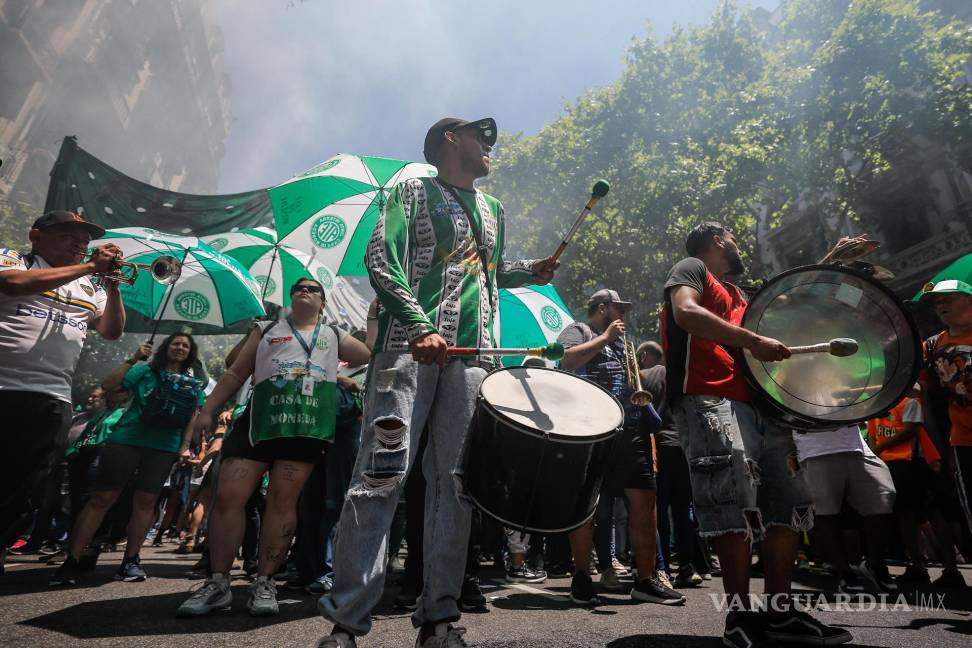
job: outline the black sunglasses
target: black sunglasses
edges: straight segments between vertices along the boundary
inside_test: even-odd
[[[300,284],[292,288],[290,294],[294,294],[298,292],[307,292],[313,294],[322,294],[323,290],[318,286],[310,284]]]

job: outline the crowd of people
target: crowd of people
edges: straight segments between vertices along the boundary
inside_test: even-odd
[[[848,594],[966,587],[959,565],[972,548],[972,403],[972,287],[957,279],[930,284],[920,300],[933,308],[945,330],[924,341],[925,371],[899,405],[865,424],[811,432],[793,429],[756,407],[738,355],[743,348],[763,363],[783,361],[792,353],[786,345],[741,326],[747,296],[726,278],[745,271],[733,231],[705,221],[688,233],[685,258],[674,265],[658,296],[663,300],[660,342],[646,341],[636,348],[638,382],[632,380],[624,323],[632,304],[608,287],[590,295],[585,318],[565,327],[558,340],[566,350],[558,368],[588,379],[617,397],[625,413],[604,466],[601,496],[591,519],[568,533],[532,534],[504,527],[471,506],[456,478],[481,382],[495,366],[489,356],[449,356],[450,347],[492,348],[498,288],[550,283],[560,263],[552,258],[511,262],[504,257],[505,217],[501,203],[473,187],[488,172],[496,122],[445,118],[428,130],[423,151],[439,175],[397,185],[374,231],[365,259],[376,294],[365,330],[349,333],[325,321],[325,289],[316,279],[302,278],[290,287],[291,307],[281,319],[256,322],[226,358],[226,368],[212,389],[192,334],[179,332],[139,349],[103,379],[72,415],[72,374],[89,327],[110,340],[121,336],[126,315],[112,271],[121,251],[109,244],[88,253],[89,242],[105,231],[71,212],[53,211],[32,224],[30,254],[0,250],[0,395],[11,429],[31,432],[9,435],[0,506],[3,552],[39,552],[52,566],[51,587],[87,582],[102,550],[125,545],[115,579],[136,583],[149,577],[139,558],[143,546],[173,540],[176,553],[201,555],[192,572],[205,580],[172,612],[194,618],[232,605],[231,574],[237,559],[250,580],[247,610],[253,616],[276,616],[278,586],[320,596],[319,611],[331,625],[319,648],[350,648],[369,631],[390,570],[401,570],[395,604],[410,610],[421,648],[466,646],[460,613],[487,605],[478,577],[483,564],[496,564],[508,583],[543,583],[547,578],[570,577],[570,600],[595,607],[605,594],[626,592],[634,602],[685,605],[684,592],[720,575],[726,593],[740,604],[727,613],[723,637],[728,646],[752,646],[768,640],[828,646],[852,640],[846,629],[826,625],[787,601],[795,571],[814,562],[832,574],[834,589]],[[750,598],[750,575],[759,574],[776,605],[761,610]],[[650,405],[631,398],[635,383],[650,394]],[[928,563],[941,564],[942,574],[931,582]],[[895,577],[887,565],[895,560],[906,567]]]

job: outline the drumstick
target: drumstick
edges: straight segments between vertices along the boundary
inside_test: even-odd
[[[829,341],[830,342],[801,346],[793,346],[789,347],[791,354],[799,354],[827,352],[836,357],[845,357],[855,354],[858,350],[859,346],[856,340],[849,338],[836,338]]]
[[[476,356],[480,355],[495,356],[521,356],[540,357],[547,360],[556,361],[563,358],[565,351],[563,345],[555,342],[542,347],[512,348],[496,348],[452,347],[447,350],[448,356]]]
[[[606,180],[598,179],[593,186],[590,198],[572,226],[565,236],[557,249],[550,259],[551,264],[557,261],[565,250],[571,239],[579,228],[583,221],[599,200],[607,194],[610,188],[609,184]]]

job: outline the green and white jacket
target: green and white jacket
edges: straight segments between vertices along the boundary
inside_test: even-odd
[[[408,349],[409,342],[427,333],[438,332],[451,347],[494,347],[493,321],[498,305],[498,287],[511,288],[530,284],[533,280],[531,272],[534,260],[507,262],[503,260],[505,234],[504,209],[498,200],[478,190],[472,192],[456,188],[457,195],[470,206],[473,218],[481,233],[490,275],[484,278],[475,239],[463,209],[436,178],[416,178],[398,184],[392,192],[385,211],[376,224],[366,255],[369,277],[382,305],[375,351]],[[492,283],[492,293],[488,290],[487,281]]]

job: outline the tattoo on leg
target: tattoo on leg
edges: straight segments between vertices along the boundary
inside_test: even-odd
[[[297,475],[298,471],[296,466],[290,463],[286,463],[281,466],[281,470],[280,477],[285,480],[293,482],[297,480]]]

